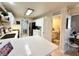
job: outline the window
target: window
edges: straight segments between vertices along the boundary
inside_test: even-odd
[[[20,21],[16,21],[16,24],[20,24]]]
[[[66,20],[66,29],[71,29],[71,18],[69,16]]]

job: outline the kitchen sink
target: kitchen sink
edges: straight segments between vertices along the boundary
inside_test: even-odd
[[[10,34],[7,34],[0,38],[3,39],[14,38],[16,34],[14,33]]]

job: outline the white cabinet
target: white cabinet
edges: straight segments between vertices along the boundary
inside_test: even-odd
[[[35,23],[36,21],[36,26],[40,26],[41,28],[41,36],[45,38],[50,41],[51,41],[52,37],[52,26],[51,17],[50,16],[46,17],[48,16],[41,18],[34,20]]]
[[[33,31],[33,36],[36,35],[41,36],[41,31],[36,29],[34,30]]]
[[[15,23],[15,19],[12,13],[10,12],[5,12],[9,15],[5,16],[2,14],[0,14],[2,18],[1,21],[8,22],[11,24],[9,25],[13,25]]]

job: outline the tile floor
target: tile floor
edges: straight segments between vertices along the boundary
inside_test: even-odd
[[[52,51],[50,55],[53,56],[79,56],[79,54],[77,50],[72,51],[71,49],[70,49],[64,53],[58,48],[56,49],[53,51]]]
[[[68,56],[70,55],[65,54],[58,48],[56,49],[53,51],[52,51],[50,55],[53,56]]]

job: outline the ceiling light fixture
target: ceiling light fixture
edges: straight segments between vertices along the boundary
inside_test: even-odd
[[[7,2],[13,5],[15,5],[15,2]]]
[[[25,15],[29,16],[30,15],[34,12],[34,9],[32,9],[28,8],[25,14]]]

